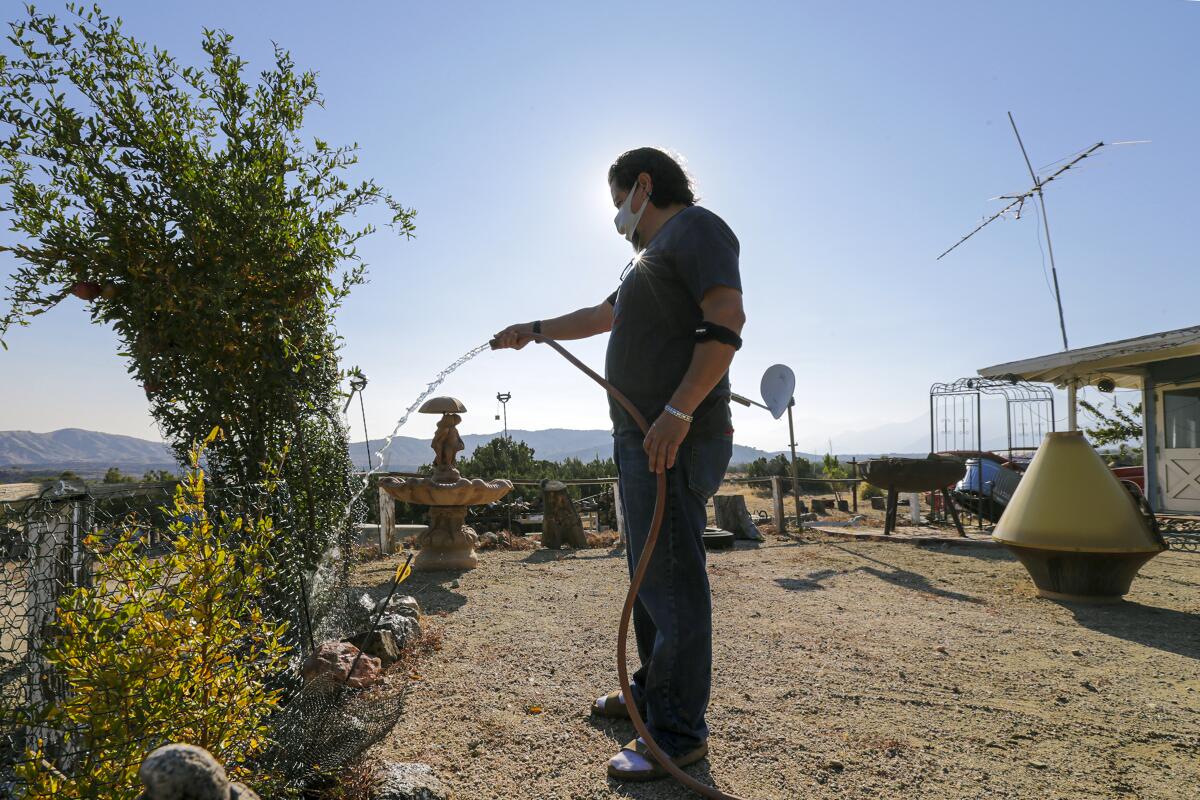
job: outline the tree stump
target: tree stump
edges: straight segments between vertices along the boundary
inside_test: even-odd
[[[748,511],[744,495],[716,495],[713,499],[717,527],[734,533],[736,538],[760,541],[764,538],[752,519]]]
[[[564,483],[554,480],[544,480],[542,484],[543,500],[543,523],[542,544],[549,549],[560,549],[565,542],[577,550],[587,548],[587,541],[579,515]]]

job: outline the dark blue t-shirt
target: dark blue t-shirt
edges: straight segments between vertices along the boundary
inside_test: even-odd
[[[721,285],[741,291],[738,240],[726,223],[706,208],[691,206],[677,213],[661,227],[609,301],[614,307],[614,318],[606,355],[606,376],[651,423],[662,411],[689,368],[696,343],[695,329],[703,320],[701,301],[708,290]],[[695,411],[689,438],[726,434],[732,430],[729,408],[730,385],[727,373]],[[639,432],[637,425],[611,397],[610,412],[616,434]]]

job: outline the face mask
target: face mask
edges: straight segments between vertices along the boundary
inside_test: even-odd
[[[635,234],[638,225],[650,201],[650,196],[647,192],[640,210],[634,214],[632,210],[633,197],[640,186],[635,182],[634,186],[630,189],[624,202],[618,211],[614,219],[614,223],[618,232],[622,235],[636,247]]]

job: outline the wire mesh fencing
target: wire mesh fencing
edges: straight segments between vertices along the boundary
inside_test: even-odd
[[[207,746],[243,782],[268,788],[270,796],[286,796],[312,785],[380,739],[395,723],[403,704],[403,681],[355,687],[329,677],[305,681],[300,673],[319,644],[369,630],[373,607],[354,598],[349,542],[351,526],[365,515],[365,503],[355,506],[347,531],[313,531],[306,526],[287,487],[220,487],[167,484],[85,486],[62,483],[11,488],[0,496],[0,797],[137,797],[136,769],[147,752],[172,740]]]

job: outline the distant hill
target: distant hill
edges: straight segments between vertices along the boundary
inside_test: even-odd
[[[0,470],[33,473],[55,474],[69,469],[87,478],[114,466],[127,473],[136,474],[151,469],[178,469],[173,456],[165,444],[127,436],[76,429],[64,429],[47,433],[24,431],[0,431]],[[585,461],[612,458],[612,436],[609,430],[548,429],[535,431],[511,429],[510,436],[527,443],[539,459],[560,461],[574,457]],[[410,471],[432,461],[431,441],[398,435],[389,447],[383,469],[387,471]],[[499,432],[487,434],[467,434],[463,436],[465,447],[464,456],[469,456],[477,447],[503,435]],[[764,451],[735,444],[732,464],[742,464],[770,454]],[[363,470],[367,463],[367,451],[362,440],[351,444],[350,453],[355,466]],[[383,440],[371,440],[371,457],[384,445]]]
[[[28,473],[55,474],[69,469],[84,477],[97,476],[113,465],[129,475],[153,469],[179,469],[166,444],[123,435],[109,434],[72,428],[45,433],[22,431],[0,431],[0,473]],[[612,436],[609,430],[546,429],[542,430],[510,430],[509,435],[533,448],[537,458],[555,462],[575,457],[584,461],[612,458]],[[386,453],[384,471],[411,471],[432,461],[431,440],[397,436]],[[771,458],[778,453],[735,444],[730,465],[743,465],[761,457]],[[465,456],[470,456],[477,447],[503,434],[464,434]],[[367,451],[362,440],[350,445],[350,455],[357,468],[364,469],[367,463]],[[385,443],[381,438],[370,443],[372,457]],[[801,452],[800,456],[819,463],[821,455]],[[869,456],[861,452],[857,457],[860,461]],[[850,455],[842,455],[842,461],[849,460]]]
[[[51,467],[72,468],[79,465],[114,466],[125,468],[163,468],[175,465],[175,459],[165,444],[123,435],[109,434],[74,428],[68,428],[45,433],[25,431],[0,431],[0,466],[34,468]]]
[[[562,461],[573,457],[587,462],[595,458],[606,459],[612,456],[612,433],[607,430],[546,429],[537,431],[510,430],[509,434],[513,439],[526,442],[535,452],[536,459]],[[408,437],[395,437],[385,456],[384,471],[410,471],[433,460],[429,441]],[[761,457],[771,457],[767,451],[735,444],[731,464],[747,463]],[[463,457],[469,457],[477,447],[503,435],[498,432],[486,434],[466,434],[462,436],[465,446]],[[363,442],[352,443],[350,450],[352,459],[360,469],[366,466],[367,452]],[[384,440],[371,440],[371,458],[384,445]]]

